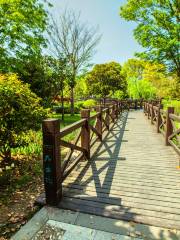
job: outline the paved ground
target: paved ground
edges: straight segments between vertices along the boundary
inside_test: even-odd
[[[105,134],[103,144],[97,143],[94,148],[94,154],[92,159],[89,163],[83,162],[77,168],[67,179],[64,184],[64,197],[59,207],[66,209],[118,219],[173,229],[180,229],[180,172],[176,167],[178,164],[179,158],[172,148],[164,146],[164,140],[162,135],[156,133],[155,127],[153,127],[141,111],[131,111],[124,113],[120,120],[114,126],[110,132]]]
[[[145,117],[141,111],[131,111],[128,113],[124,113],[120,120],[115,124],[110,132],[105,134],[103,143],[97,143],[94,148],[92,160],[88,163],[84,162],[80,163],[76,170],[71,174],[64,183],[64,195],[63,199],[59,205],[61,209],[46,207],[42,208],[12,239],[15,240],[43,240],[45,239],[58,240],[130,240],[150,239],[180,240],[180,171],[175,168],[179,162],[179,158],[171,147],[166,147],[162,135],[156,133],[155,129]]]
[[[127,222],[121,220],[113,219],[92,215],[75,212],[71,211],[48,207],[44,207],[17,233],[11,240],[143,240],[141,239],[148,240],[158,239],[169,240],[176,240],[180,239],[180,231],[171,230],[162,228]]]

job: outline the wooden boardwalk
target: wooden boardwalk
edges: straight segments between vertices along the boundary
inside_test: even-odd
[[[124,112],[108,134],[106,131],[103,143],[97,142],[93,150],[93,156],[89,162],[81,162],[71,174],[67,178],[63,184],[63,198],[59,207],[76,211],[131,221],[163,227],[176,229],[180,229],[180,170],[175,168],[179,163],[179,157],[171,147],[166,147],[164,143],[164,139],[161,134],[157,134],[154,127],[148,121],[143,112],[137,111]]]

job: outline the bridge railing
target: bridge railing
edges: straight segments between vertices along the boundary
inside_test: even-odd
[[[147,117],[151,120],[151,124],[155,124],[156,126],[157,133],[162,133],[164,137],[166,146],[171,145],[180,156],[180,116],[174,114],[174,107],[168,107],[167,110],[163,109],[163,105],[158,102],[152,102],[154,101],[148,102],[144,101],[144,112]]]
[[[103,132],[110,131],[111,127],[115,122],[124,109],[128,109],[128,110],[132,108],[136,109],[142,106],[142,100],[129,100],[123,101],[113,100],[111,103],[110,101],[105,105],[95,106],[96,112],[94,115],[90,116],[90,109],[85,109],[81,111],[81,120],[78,121],[60,130],[60,119],[48,119],[43,121],[43,160],[44,176],[44,180],[46,203],[52,205],[57,205],[62,197],[62,183],[71,173],[78,165],[80,161],[88,161],[91,157],[91,150],[95,143],[103,140]],[[72,134],[76,136],[72,142]],[[68,147],[69,151],[65,151]]]

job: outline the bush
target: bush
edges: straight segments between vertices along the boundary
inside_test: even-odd
[[[31,91],[28,84],[23,84],[18,78],[15,74],[7,74],[5,75],[0,75],[0,94],[1,98],[0,105],[0,156],[2,157],[1,162],[1,166],[6,166],[11,164],[11,149],[23,146],[27,144],[27,132],[31,129],[38,130],[43,118],[47,117],[47,111],[43,109],[40,105],[40,101],[41,99],[36,96],[36,94]]]
[[[84,102],[82,101],[78,101],[74,103],[74,113],[77,114],[81,112],[79,111],[83,108],[83,104]],[[54,111],[58,114],[62,114],[62,111],[63,109],[61,105],[56,105],[54,106],[53,107],[53,111]],[[64,113],[66,114],[70,114],[71,112],[70,107],[70,103],[64,103]]]
[[[79,111],[84,107],[83,104],[84,106],[84,101],[79,101],[75,102],[75,108],[78,109],[79,109]]]
[[[92,108],[97,105],[97,102],[95,100],[91,99],[84,101],[83,106],[85,108]]]
[[[167,100],[163,99],[162,103],[165,109],[168,107],[174,107],[175,108],[175,112],[176,114],[180,114],[180,101],[176,100]]]

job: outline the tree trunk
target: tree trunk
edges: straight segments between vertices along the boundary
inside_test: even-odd
[[[103,98],[103,104],[105,108],[106,102],[106,97]]]
[[[71,116],[74,116],[74,89],[72,86],[70,92],[71,90]]]
[[[62,88],[61,95],[61,100],[62,114],[62,120],[64,124],[64,97],[63,90]]]

